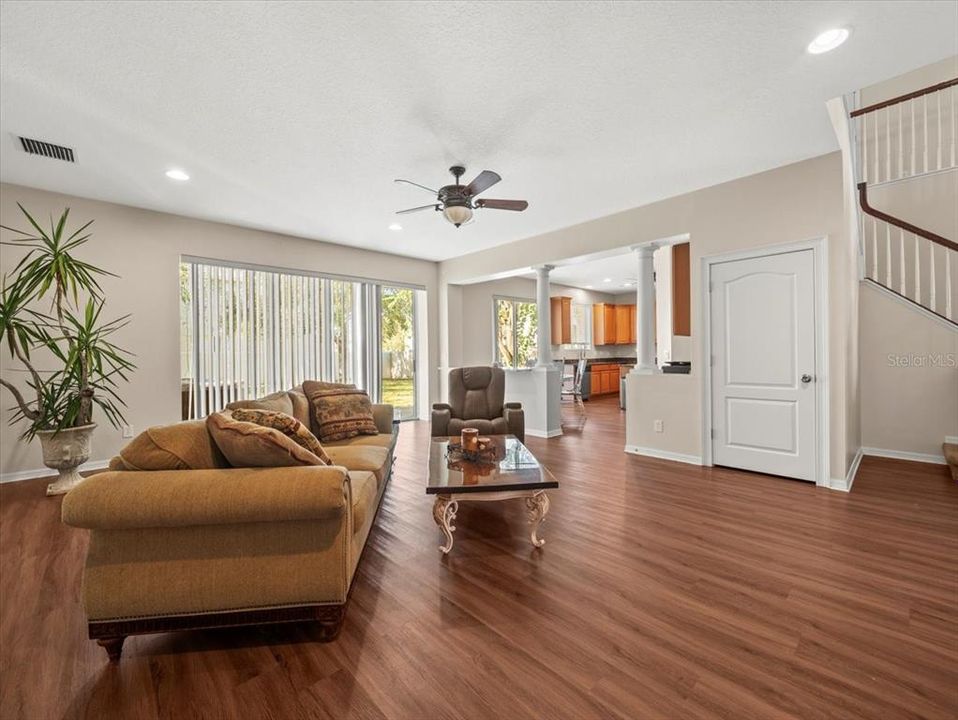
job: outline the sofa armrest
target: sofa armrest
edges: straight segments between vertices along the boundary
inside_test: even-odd
[[[448,436],[448,427],[451,416],[451,408],[447,405],[438,403],[433,405],[431,421],[431,437],[439,437]]]
[[[524,412],[521,408],[521,404],[517,403],[507,403],[504,408],[503,415],[507,423],[510,433],[518,438],[521,442],[525,442],[525,427]]]
[[[93,529],[120,529],[193,526],[258,522],[275,522],[338,518],[346,514],[350,495],[349,478],[344,468],[332,466],[298,466],[294,467],[151,471],[122,471],[97,474],[87,479],[64,498],[61,511],[63,522],[71,526]]]
[[[374,420],[379,434],[393,434],[394,407],[390,404],[374,404],[372,407]]]

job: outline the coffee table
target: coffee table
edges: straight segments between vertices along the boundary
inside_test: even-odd
[[[545,542],[537,533],[549,510],[549,498],[544,490],[558,488],[558,483],[551,474],[517,438],[511,435],[490,435],[494,451],[490,462],[477,463],[459,459],[455,453],[450,454],[449,445],[459,443],[459,438],[434,437],[430,445],[428,475],[426,494],[436,496],[433,509],[434,520],[445,536],[445,543],[438,548],[444,553],[449,553],[453,546],[454,524],[459,502],[468,501],[497,501],[521,498],[525,500],[531,527],[530,538],[534,547],[541,547]]]

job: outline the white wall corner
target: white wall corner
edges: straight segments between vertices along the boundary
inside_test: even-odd
[[[844,478],[831,478],[829,482],[828,489],[845,492],[850,492],[859,468],[864,453],[862,448],[859,447]]]

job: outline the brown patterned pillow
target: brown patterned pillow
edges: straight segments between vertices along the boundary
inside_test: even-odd
[[[315,455],[327,465],[332,465],[333,463],[319,441],[307,427],[297,419],[287,414],[275,411],[255,409],[236,409],[231,413],[234,420],[252,423],[277,430],[301,446]]]
[[[262,467],[313,466],[326,465],[321,459],[295,442],[280,431],[249,422],[238,421],[232,417],[232,411],[227,410],[210,414],[206,420],[207,427],[212,438],[231,466],[236,467]]]
[[[365,391],[347,387],[329,387],[329,384],[306,381],[304,385],[304,390],[312,405],[316,425],[321,441],[328,442],[351,438],[361,434],[368,435],[378,434],[369,397]]]

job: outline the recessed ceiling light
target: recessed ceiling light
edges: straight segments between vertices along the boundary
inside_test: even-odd
[[[179,181],[186,181],[190,179],[190,176],[184,171],[180,169],[169,169],[165,174],[168,178]]]
[[[400,223],[393,223],[388,226],[388,230],[389,229],[393,231],[400,231],[403,229]]]
[[[821,54],[832,50],[838,47],[846,41],[849,36],[849,30],[845,28],[834,28],[825,31],[818,35],[807,47],[807,51],[812,54]]]
[[[610,278],[605,278],[604,277],[603,282],[608,283],[612,282],[612,279]]]
[[[630,287],[634,284],[630,282],[626,282],[625,281],[624,286],[629,287]]]
[[[591,285],[585,285],[585,288],[587,289],[591,289],[594,287]]]

